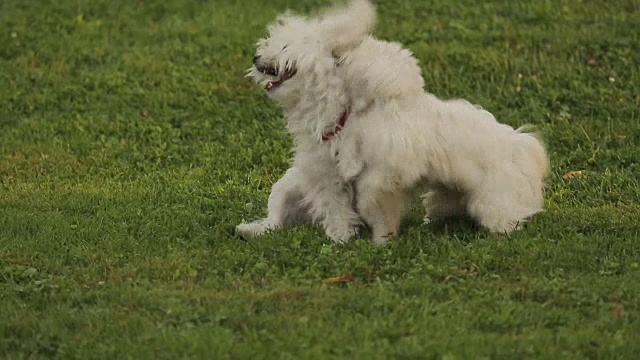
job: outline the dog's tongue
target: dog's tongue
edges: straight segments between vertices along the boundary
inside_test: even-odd
[[[269,81],[265,84],[264,88],[265,90],[269,90],[275,85],[273,84],[278,82],[278,81]]]
[[[282,81],[283,76],[282,76],[276,80],[275,81],[271,81],[271,80],[266,83],[264,88],[267,90],[269,90],[275,86],[279,85]]]
[[[282,82],[288,78],[288,74],[287,72],[283,72],[277,80],[273,81],[270,80],[265,84],[264,89],[269,90],[275,86],[279,85]]]

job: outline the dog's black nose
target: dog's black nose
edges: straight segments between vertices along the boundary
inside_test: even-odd
[[[259,61],[260,57],[261,56],[255,55],[253,58],[253,63],[255,64]]]

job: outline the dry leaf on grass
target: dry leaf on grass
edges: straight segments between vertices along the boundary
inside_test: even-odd
[[[573,178],[577,176],[581,175],[586,171],[582,170],[577,170],[575,171],[570,171],[566,173],[561,177],[564,179],[568,179]]]
[[[335,283],[340,283],[349,282],[353,280],[353,279],[352,275],[342,275],[340,276],[332,277],[324,279],[323,282],[326,283],[330,284]]]
[[[620,315],[622,311],[622,305],[620,304],[616,304],[614,307],[613,312],[615,316],[620,316]]]

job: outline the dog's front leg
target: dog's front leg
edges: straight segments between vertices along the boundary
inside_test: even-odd
[[[354,210],[352,204],[352,193],[348,187],[337,177],[335,179],[319,178],[309,181],[309,191],[306,191],[305,203],[309,204],[310,211],[315,222],[319,222],[323,227],[327,236],[333,241],[341,243],[346,242],[356,234],[361,223],[359,215]]]
[[[334,190],[326,189],[319,193],[314,210],[323,213],[321,223],[327,236],[335,242],[342,243],[346,242],[356,235],[361,224],[359,215],[353,210],[350,195],[346,189]]]
[[[406,194],[400,189],[392,189],[385,185],[385,174],[368,169],[358,178],[356,183],[357,203],[356,207],[358,212],[364,221],[370,228],[372,241],[377,244],[383,244],[391,238],[396,236],[399,229],[400,223],[406,209]]]
[[[340,147],[336,145],[332,144],[332,149],[333,157],[336,162],[338,172],[344,183],[351,183],[364,169],[364,162],[360,155],[359,146],[359,142],[355,140],[342,143]]]
[[[304,197],[301,185],[303,178],[298,168],[293,167],[286,171],[284,176],[273,185],[268,201],[268,213],[267,217],[253,222],[240,224],[236,228],[236,232],[243,238],[248,239],[262,234],[270,230],[278,228],[287,225],[291,225],[310,221],[309,209],[303,205],[302,201]]]

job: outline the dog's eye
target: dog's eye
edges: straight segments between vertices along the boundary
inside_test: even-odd
[[[281,51],[283,51],[288,48],[288,45],[287,45],[283,46],[283,47]]]

